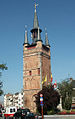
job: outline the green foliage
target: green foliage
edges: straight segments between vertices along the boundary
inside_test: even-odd
[[[47,111],[47,115],[51,115],[56,114],[60,112],[60,110],[56,108],[57,109],[53,109],[49,111]]]
[[[0,77],[2,72],[1,71],[3,70],[7,70],[8,69],[6,65],[7,64],[0,64],[0,75]],[[0,83],[0,97],[3,93],[3,92],[2,88],[3,84],[1,80]]]
[[[55,114],[55,111],[53,110],[49,110],[51,111],[47,111],[47,115],[51,115]]]
[[[67,114],[70,113],[70,110],[67,110],[66,112]]]
[[[71,108],[71,104],[72,102],[70,97],[66,98],[65,97],[65,101],[64,105],[65,109],[70,110]]]
[[[5,69],[6,70],[9,68],[5,65],[7,64],[0,64],[0,69],[3,70]]]
[[[42,87],[44,88],[40,91],[39,91],[37,95],[35,95],[35,101],[37,108],[37,109],[41,115],[41,111],[40,100],[40,94],[43,94],[43,104],[44,102],[43,110],[44,114],[47,114],[49,112],[47,111],[54,110],[56,109],[58,104],[59,104],[60,100],[60,96],[58,92],[56,91],[52,85],[50,87],[50,85],[46,87]]]
[[[75,109],[70,110],[73,112],[75,112]]]
[[[0,97],[3,93],[2,87],[3,85],[1,81],[0,80]]]
[[[62,97],[62,105],[63,109],[69,110],[71,108],[72,100],[72,85],[69,79],[67,79],[65,80],[60,83],[58,83],[58,88]]]

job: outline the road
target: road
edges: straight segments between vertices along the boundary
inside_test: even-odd
[[[44,119],[75,119],[75,115],[46,115],[44,116]],[[4,117],[0,117],[0,119],[4,119]],[[7,119],[12,119],[12,118],[7,118]],[[41,119],[41,117],[38,118]],[[15,119],[13,118],[13,119]],[[21,118],[20,119],[21,119]]]
[[[75,119],[75,115],[46,115],[45,114],[44,119]]]

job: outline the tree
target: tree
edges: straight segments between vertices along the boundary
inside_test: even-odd
[[[9,68],[5,65],[7,64],[0,64],[0,69],[3,70],[5,69],[6,70]]]
[[[3,70],[7,70],[8,69],[6,65],[7,64],[0,64],[0,77],[2,73],[1,71]],[[1,80],[0,81],[0,97],[3,93],[3,92],[2,88],[3,84]]]
[[[0,97],[3,93],[3,90],[1,89],[3,85],[1,81],[0,82]]]
[[[58,83],[58,88],[62,97],[62,105],[63,109],[65,109],[69,110],[71,108],[72,100],[72,84],[70,80],[69,79],[65,79],[67,80],[64,80],[60,83]]]
[[[60,100],[60,96],[58,92],[54,89],[54,86],[50,85],[52,86],[48,86],[46,87],[44,86],[42,90],[37,93],[39,94],[35,95],[35,101],[37,108],[38,111],[41,115],[41,111],[40,100],[40,94],[43,94],[43,101],[44,105],[43,106],[44,114],[48,114],[46,113],[51,110],[55,110],[56,109],[58,104],[59,104]]]

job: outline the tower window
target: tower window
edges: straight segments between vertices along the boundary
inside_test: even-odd
[[[38,75],[40,75],[40,68],[38,68]]]
[[[32,72],[30,70],[29,73],[30,77],[32,74]]]

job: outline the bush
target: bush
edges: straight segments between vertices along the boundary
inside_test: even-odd
[[[53,110],[49,111],[47,111],[47,115],[51,115],[55,114],[55,111]]]
[[[75,109],[72,109],[71,112],[75,112]]]
[[[46,112],[54,114],[54,111],[50,112],[50,110],[54,110],[58,107],[57,106],[60,102],[60,96],[58,92],[54,89],[53,85],[50,85],[46,87],[44,86],[42,90],[38,92],[39,93],[35,95],[35,101],[37,108],[38,111],[41,115],[41,111],[40,100],[40,94],[44,95],[43,96],[43,113],[46,114],[48,113]]]

